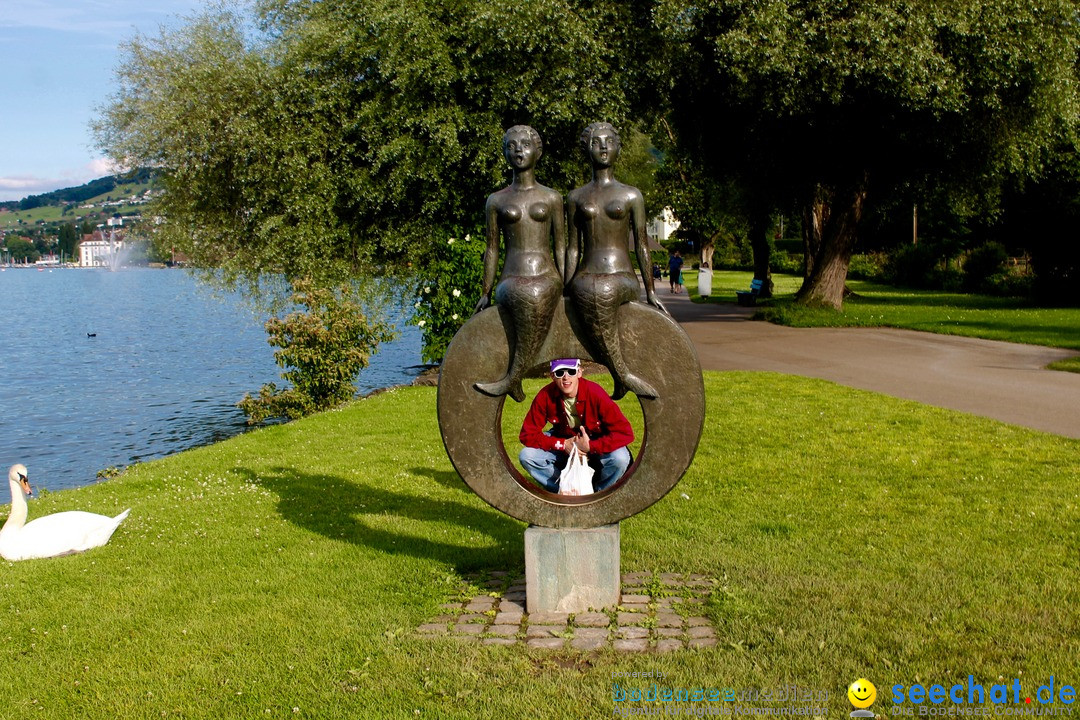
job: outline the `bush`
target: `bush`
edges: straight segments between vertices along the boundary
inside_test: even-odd
[[[883,281],[886,276],[886,268],[888,261],[888,254],[881,252],[874,252],[866,254],[856,254],[852,256],[849,267],[848,277],[852,279],[875,281]]]
[[[963,264],[964,274],[964,289],[970,292],[987,292],[991,291],[990,277],[1003,275],[1009,260],[1009,256],[1004,246],[997,242],[989,242],[969,252]]]
[[[279,390],[273,382],[263,386],[255,398],[248,393],[238,405],[248,416],[248,424],[255,424],[277,417],[295,419],[333,407],[352,398],[356,392],[354,381],[359,372],[368,365],[370,357],[380,342],[391,340],[394,335],[384,323],[368,321],[359,304],[351,300],[351,288],[344,286],[334,289],[318,287],[309,279],[293,281],[291,300],[307,310],[291,313],[282,319],[273,317],[265,324],[269,344],[279,348],[274,354],[276,364],[287,369],[282,375],[293,387]]]
[[[958,291],[962,288],[963,273],[955,263],[950,265],[948,258],[951,254],[945,246],[928,243],[917,245],[905,245],[897,248],[890,252],[884,264],[884,272],[883,281],[893,285],[929,289],[941,289],[949,291]]]
[[[483,256],[486,246],[482,232],[478,231],[449,238],[446,243],[437,243],[427,267],[425,278],[420,280],[415,291],[414,309],[411,322],[422,329],[422,358],[429,363],[440,363],[454,335],[472,314],[480,298],[483,284]]]
[[[770,267],[773,272],[796,275],[805,275],[805,258],[802,253],[782,252],[772,252],[770,259]]]
[[[1035,277],[1032,283],[1032,295],[1041,302],[1066,306],[1077,306],[1080,302],[1080,243],[1074,239],[1074,235],[1062,232],[1053,235],[1035,236],[1031,242],[1031,264]]]
[[[713,269],[753,269],[753,252],[748,238],[725,235],[717,239],[714,247],[713,264]]]
[[[1031,297],[1034,291],[1034,277],[1028,268],[1012,267],[1006,267],[1001,271],[986,278],[982,286],[982,292],[993,295],[1004,297],[1021,297],[1026,298]]]
[[[905,245],[897,248],[889,253],[885,266],[885,279],[892,285],[928,288],[933,286],[933,275],[939,260],[937,253],[927,245]]]

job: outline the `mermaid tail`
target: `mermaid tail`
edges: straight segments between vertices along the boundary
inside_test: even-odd
[[[571,283],[571,299],[585,328],[587,337],[584,343],[589,349],[595,360],[605,365],[611,373],[614,381],[612,399],[619,400],[630,390],[639,397],[656,398],[659,394],[648,382],[630,372],[625,363],[622,352],[617,323],[618,310],[621,305],[637,298],[638,286],[635,276],[622,274],[579,274]]]
[[[524,375],[535,363],[537,355],[550,330],[551,321],[561,296],[560,282],[553,277],[543,276],[528,277],[514,276],[503,280],[496,289],[496,302],[509,313],[511,322],[508,332],[512,356],[509,369],[504,377],[497,381],[485,383],[475,383],[474,387],[485,394],[495,397],[507,394],[518,402],[524,401],[525,397],[521,382]]]
[[[489,383],[474,383],[475,388],[485,394],[493,397],[497,397],[503,395],[508,395],[518,402],[523,402],[525,397],[520,378],[513,382],[508,374],[501,380]]]

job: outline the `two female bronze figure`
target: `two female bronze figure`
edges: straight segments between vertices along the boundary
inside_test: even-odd
[[[492,397],[507,394],[522,402],[521,377],[534,365],[565,289],[587,337],[580,338],[595,360],[606,366],[613,376],[615,400],[630,391],[643,398],[656,398],[656,389],[628,369],[624,361],[616,322],[619,307],[639,297],[639,286],[629,254],[631,230],[647,302],[666,313],[655,292],[647,245],[645,208],[641,192],[614,179],[613,167],[620,150],[620,138],[609,123],[593,123],[584,130],[581,140],[592,169],[592,181],[568,193],[565,216],[561,195],[535,181],[534,168],[543,150],[539,134],[529,126],[514,126],[504,134],[503,151],[513,174],[511,185],[489,196],[485,210],[488,246],[485,253],[483,293],[475,311],[488,307],[498,265],[500,235],[506,247],[502,277],[495,291],[495,301],[509,312],[512,327],[510,369],[502,379],[474,386]],[[564,216],[568,220],[570,233],[567,247]]]

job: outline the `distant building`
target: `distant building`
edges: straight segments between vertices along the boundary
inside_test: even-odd
[[[647,232],[651,246],[656,246],[668,239],[675,230],[679,227],[680,223],[676,218],[673,211],[670,207],[665,207],[658,216],[654,217],[647,225]]]
[[[124,246],[123,239],[117,239],[114,243],[110,243],[108,236],[99,229],[88,235],[84,235],[79,247],[79,267],[110,267],[114,254],[119,252]]]

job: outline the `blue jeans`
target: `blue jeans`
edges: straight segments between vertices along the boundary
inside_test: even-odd
[[[548,451],[538,448],[524,447],[519,454],[519,461],[537,483],[546,490],[554,493],[558,491],[558,476],[568,459],[568,454],[560,451]],[[590,455],[590,465],[600,464],[599,480],[594,478],[594,488],[597,493],[609,487],[622,477],[632,460],[627,447],[621,447],[609,453],[598,455]]]

